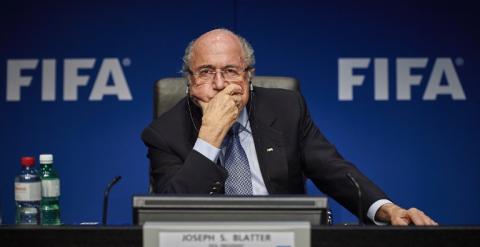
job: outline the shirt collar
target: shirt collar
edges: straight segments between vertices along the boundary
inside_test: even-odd
[[[247,127],[248,115],[246,108],[244,107],[240,113],[239,118],[238,116],[237,122],[241,124],[242,126],[246,128]]]

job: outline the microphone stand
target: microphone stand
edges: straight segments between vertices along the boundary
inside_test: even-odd
[[[357,206],[358,212],[357,211],[358,216],[358,223],[360,226],[364,224],[364,219],[362,205],[362,192],[360,186],[355,178],[349,173],[346,174],[346,175],[349,180],[353,185],[356,188],[358,196],[358,208]]]
[[[105,226],[107,222],[107,217],[108,203],[109,195],[111,188],[123,177],[119,176],[116,176],[108,185],[105,190],[104,195],[103,206],[102,221],[102,225],[104,225]]]

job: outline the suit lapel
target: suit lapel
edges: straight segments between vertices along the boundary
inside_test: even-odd
[[[262,109],[258,102],[252,102],[256,105],[253,108],[253,113],[250,117],[252,125],[252,134],[254,138],[255,147],[263,179],[268,190],[269,194],[288,193],[288,181],[284,181],[288,178],[288,166],[285,151],[285,141],[282,133],[274,128],[276,117],[267,109]]]

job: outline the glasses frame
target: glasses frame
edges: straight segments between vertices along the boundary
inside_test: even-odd
[[[238,72],[238,78],[226,78],[225,75],[227,69],[231,69],[236,67],[232,66],[226,66],[228,67],[220,68],[212,68],[206,67],[201,69],[211,69],[212,71],[208,73],[207,74],[212,77],[210,78],[202,78],[200,77],[200,73],[199,71],[195,72],[190,69],[188,70],[189,74],[193,76],[196,80],[204,82],[213,82],[219,72],[225,81],[238,81],[243,76],[245,72],[249,71],[253,68],[247,65],[244,69],[240,69]]]

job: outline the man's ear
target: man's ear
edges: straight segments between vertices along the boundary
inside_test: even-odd
[[[248,75],[250,80],[252,80],[253,77],[255,73],[255,68],[252,68],[248,69]]]

